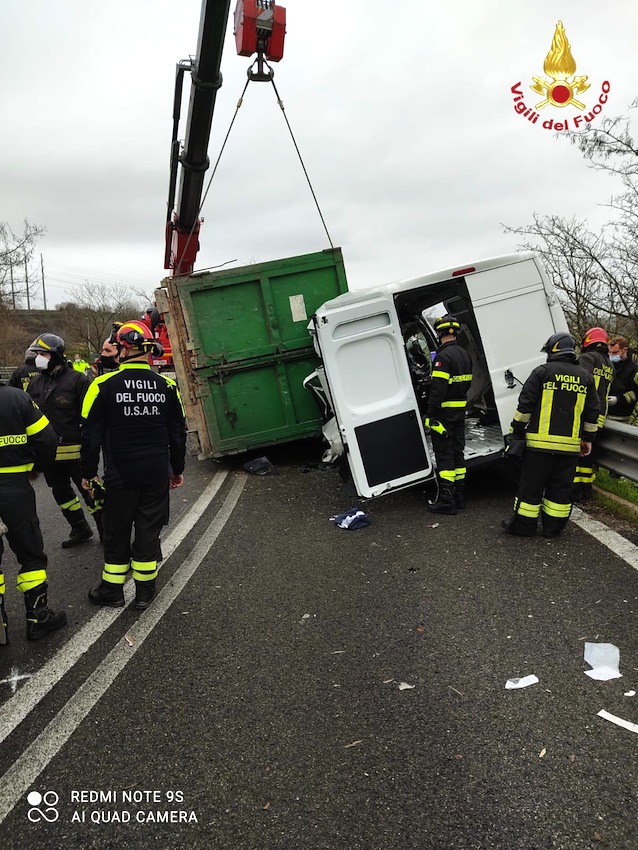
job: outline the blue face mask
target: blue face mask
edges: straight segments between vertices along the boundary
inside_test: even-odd
[[[612,363],[616,363],[620,362],[622,358],[620,354],[614,354],[609,356]]]

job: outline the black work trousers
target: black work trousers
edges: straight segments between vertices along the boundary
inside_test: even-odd
[[[465,476],[465,462],[464,458],[465,440],[465,416],[458,421],[441,421],[447,431],[447,436],[443,436],[432,430],[431,435],[432,446],[435,454],[437,470],[440,479],[452,483],[457,479],[462,480]]]
[[[4,474],[0,479],[0,516],[7,527],[7,540],[20,566],[19,588],[28,590],[33,583],[38,584],[46,579],[47,558],[44,551],[42,535],[36,509],[35,494],[26,472],[18,474]],[[4,579],[0,567],[0,593],[4,593]],[[0,536],[0,564],[4,551],[3,538]]]
[[[94,512],[96,506],[91,494],[82,488],[81,484],[82,478],[80,460],[67,460],[56,462],[43,468],[43,472],[47,484],[51,489],[55,500],[67,517],[71,521],[74,515],[83,516],[78,496],[71,483],[74,483],[85,502],[90,513]]]
[[[127,565],[130,561],[156,564],[159,550],[159,540],[162,527],[168,522],[169,506],[169,484],[168,479],[163,484],[137,489],[128,489],[107,485],[103,510],[104,558],[106,564],[117,565]]]
[[[553,453],[526,449],[523,459],[518,493],[514,503],[515,516],[510,531],[532,536],[536,531],[538,515],[541,515],[544,536],[553,537],[560,533],[568,521],[572,507],[572,493],[575,470],[579,459],[578,455],[557,452]]]

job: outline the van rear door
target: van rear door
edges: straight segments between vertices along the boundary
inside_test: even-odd
[[[391,295],[376,291],[362,298],[343,297],[336,302],[324,304],[314,316],[315,329],[338,424],[347,449],[348,460],[357,492],[360,496],[371,497],[417,483],[432,476],[432,465],[410,376],[403,338]]]
[[[465,278],[486,358],[503,433],[507,433],[514,414],[521,386],[535,367],[545,361],[546,357],[539,351],[547,338],[557,331],[567,329],[564,316],[551,285],[533,257],[503,265],[485,271],[469,274]],[[515,381],[505,375],[510,372]]]

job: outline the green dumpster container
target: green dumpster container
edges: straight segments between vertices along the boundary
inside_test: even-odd
[[[314,435],[319,432],[321,424],[315,400],[303,386],[303,380],[319,364],[306,326],[318,306],[348,290],[340,248],[255,265],[164,279],[156,295],[158,308],[165,316],[173,353],[177,377],[185,403],[189,427],[189,450],[202,458],[222,456]]]

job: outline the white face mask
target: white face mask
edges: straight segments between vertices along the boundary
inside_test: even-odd
[[[37,354],[35,360],[35,367],[40,371],[45,371],[48,367],[51,358],[41,354]]]

